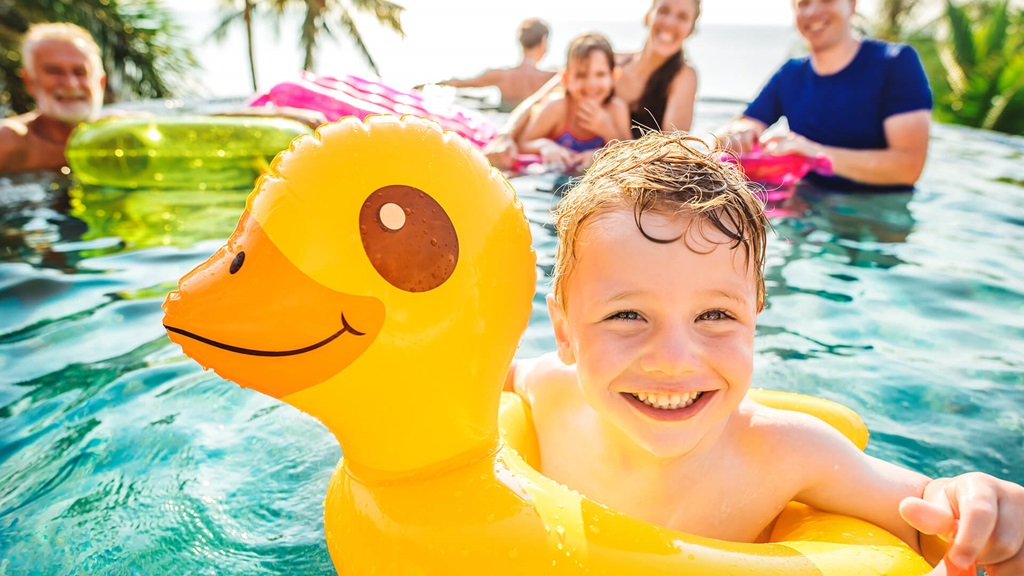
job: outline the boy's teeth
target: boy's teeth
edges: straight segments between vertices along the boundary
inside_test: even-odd
[[[649,406],[660,409],[668,410],[684,408],[690,405],[702,396],[703,392],[691,392],[693,393],[671,394],[659,394],[637,393],[631,394],[640,401]]]

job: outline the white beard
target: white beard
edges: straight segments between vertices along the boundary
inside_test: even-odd
[[[59,90],[52,94],[39,95],[36,101],[38,110],[45,115],[68,124],[76,124],[95,119],[98,115],[102,106],[103,93],[102,89],[93,91],[91,98],[84,91],[74,90]]]

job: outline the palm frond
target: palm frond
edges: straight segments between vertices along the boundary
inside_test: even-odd
[[[959,7],[950,0],[946,0],[946,13],[950,36],[949,40],[948,49],[957,66],[964,74],[969,75],[973,72],[977,62],[977,57],[970,19],[964,8]]]
[[[985,8],[984,22],[978,43],[978,60],[982,61],[1001,54],[1009,32],[1009,19],[1008,0],[1003,0]]]
[[[398,33],[404,38],[405,34],[401,24],[401,14],[405,11],[404,7],[386,0],[351,0],[352,5],[358,12],[373,14],[378,22],[394,31]]]
[[[225,39],[229,29],[238,22],[244,21],[244,10],[239,11],[221,12],[221,19],[210,32],[208,37],[213,39],[219,42]]]
[[[375,75],[380,76],[380,72],[367,47],[350,13],[346,10],[341,10],[340,19],[341,26],[345,29],[355,45],[360,51]]]

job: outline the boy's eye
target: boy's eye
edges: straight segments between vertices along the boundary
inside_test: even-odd
[[[713,321],[717,321],[724,320],[732,318],[728,313],[722,310],[710,310],[701,314],[698,318],[698,320]]]
[[[638,312],[629,310],[627,311],[621,311],[613,314],[606,318],[608,320],[640,320],[641,318]]]

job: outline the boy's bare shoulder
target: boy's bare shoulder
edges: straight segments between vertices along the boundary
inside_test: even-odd
[[[575,366],[566,365],[558,357],[556,353],[548,353],[536,358],[517,361],[517,365],[513,387],[514,391],[532,405],[539,399],[552,399],[576,391],[576,373]]]
[[[776,457],[790,455],[805,460],[816,455],[845,449],[858,450],[840,431],[819,418],[806,413],[769,407],[750,399],[745,399],[737,411],[741,427],[748,438],[766,453],[771,453]]]

